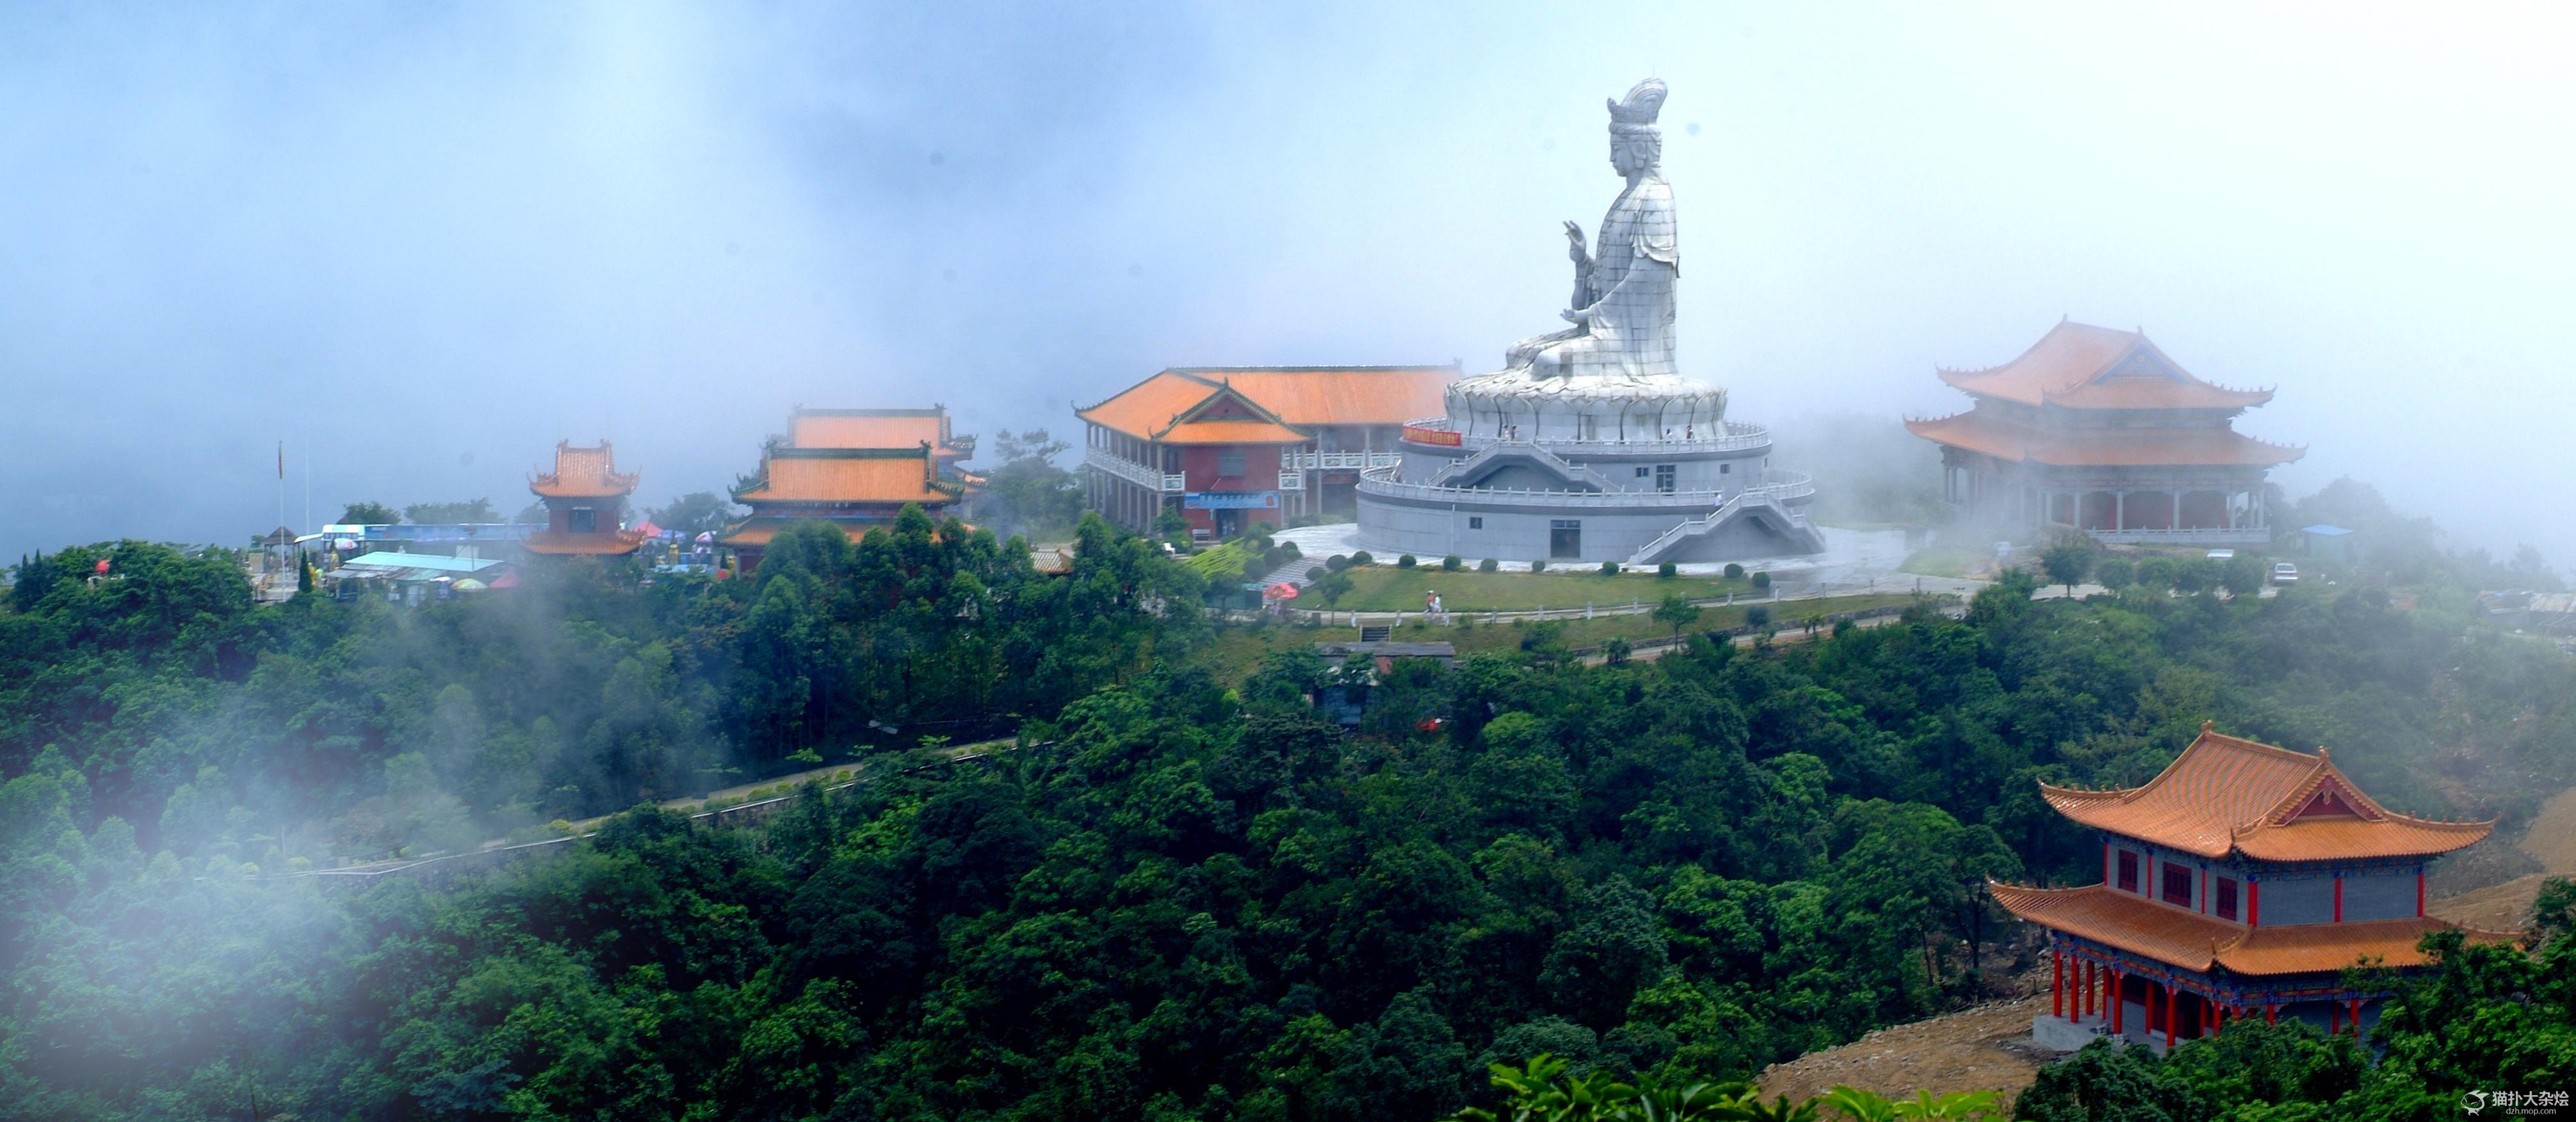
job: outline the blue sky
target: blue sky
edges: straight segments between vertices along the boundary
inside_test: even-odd
[[[1939,412],[1964,404],[1930,370],[2007,360],[2061,316],[2147,330],[2174,358],[2214,381],[2281,388],[2239,428],[2312,451],[2279,478],[2296,493],[2352,473],[2479,545],[2533,544],[2576,562],[2576,528],[2555,511],[2576,462],[2562,325],[2576,296],[2576,97],[2569,9],[2118,5],[1509,6],[622,4],[35,5],[0,8],[0,346],[0,552],[119,536],[235,541],[276,519],[275,442],[289,442],[289,522],[301,522],[308,462],[317,516],[357,498],[404,502],[489,495],[509,511],[556,439],[613,436],[653,502],[730,483],[792,406],[950,404],[971,431],[1048,425],[1165,365],[1449,361],[1490,369],[1509,340],[1554,326],[1566,283],[1558,222],[1595,223],[1612,193],[1600,103],[1651,72],[1669,82],[1666,165],[1682,210],[1684,368],[1732,388],[1736,415],[1785,427],[1819,411]]]

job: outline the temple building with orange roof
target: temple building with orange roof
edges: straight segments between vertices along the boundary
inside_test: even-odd
[[[795,410],[788,434],[768,441],[758,471],[742,478],[732,490],[733,501],[752,508],[748,515],[727,527],[716,540],[732,550],[740,571],[753,571],[774,535],[794,521],[819,520],[836,524],[853,542],[873,528],[890,524],[905,505],[919,503],[934,519],[957,513],[976,481],[956,466],[973,453],[974,437],[953,434],[944,405],[925,410]]]
[[[801,448],[912,448],[928,441],[944,470],[973,457],[977,438],[955,433],[944,403],[925,408],[855,409],[812,409],[800,407],[793,412],[786,443]]]
[[[2454,926],[2425,912],[2425,873],[2433,859],[2489,837],[2494,823],[2438,821],[2391,812],[2364,794],[2322,749],[2310,754],[2216,733],[2205,723],[2199,736],[2159,775],[2140,787],[2107,791],[2041,785],[2042,796],[2058,813],[2101,836],[2104,883],[2078,888],[2038,888],[1989,882],[1989,893],[2007,912],[2048,930],[2053,978],[2052,1011],[2035,1019],[2032,1034],[2042,1044],[2069,1050],[2105,1033],[2158,1048],[2215,1031],[2228,1017],[2301,1018],[2330,1033],[2375,1023],[2385,984],[2346,979],[2346,969],[2368,965],[2409,972],[2429,965],[2417,944],[2426,933]],[[2463,929],[2471,941],[2510,942],[2512,934]]]
[[[1198,537],[1229,537],[1263,520],[1280,527],[1299,514],[1353,514],[1360,472],[1398,464],[1401,429],[1407,420],[1436,410],[1457,366],[1169,368],[1077,414],[1085,424],[1085,504],[1118,525],[1148,533],[1167,508],[1183,512]]]
[[[2020,356],[2000,366],[1977,370],[1939,370],[1940,379],[1975,399],[1969,411],[1942,417],[1907,419],[1908,430],[1942,447],[1945,498],[1965,513],[2005,529],[2073,526],[2104,542],[2206,546],[2261,545],[2270,541],[2265,481],[2268,469],[2301,458],[2305,449],[2265,442],[2233,431],[2235,416],[2272,399],[2273,390],[2220,387],[2188,373],[2141,333],[2062,321]]]
[[[611,443],[603,439],[597,446],[573,446],[567,441],[559,441],[552,471],[533,475],[529,488],[547,510],[546,526],[527,535],[522,544],[529,552],[542,555],[622,555],[634,553],[644,541],[644,532],[624,527],[625,504],[639,483],[639,474],[617,472]]]

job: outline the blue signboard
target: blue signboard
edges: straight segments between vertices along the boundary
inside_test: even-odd
[[[1238,492],[1184,492],[1184,508],[1193,510],[1248,509],[1276,510],[1280,504],[1280,494],[1277,490]]]

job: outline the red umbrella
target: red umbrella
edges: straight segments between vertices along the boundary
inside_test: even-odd
[[[1281,600],[1297,598],[1300,594],[1298,589],[1292,584],[1283,581],[1274,583],[1266,588],[1263,593],[1264,599],[1276,599]]]

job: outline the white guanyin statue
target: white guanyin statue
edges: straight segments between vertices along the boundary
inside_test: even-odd
[[[1627,185],[1605,214],[1594,248],[1587,253],[1580,225],[1569,220],[1564,227],[1576,276],[1570,309],[1560,314],[1575,326],[1518,342],[1506,352],[1506,370],[1535,379],[1596,377],[1613,384],[1675,374],[1674,323],[1678,252],[1673,196],[1660,168],[1661,134],[1655,123],[1667,92],[1664,82],[1650,78],[1635,85],[1622,101],[1610,102],[1610,160]]]

